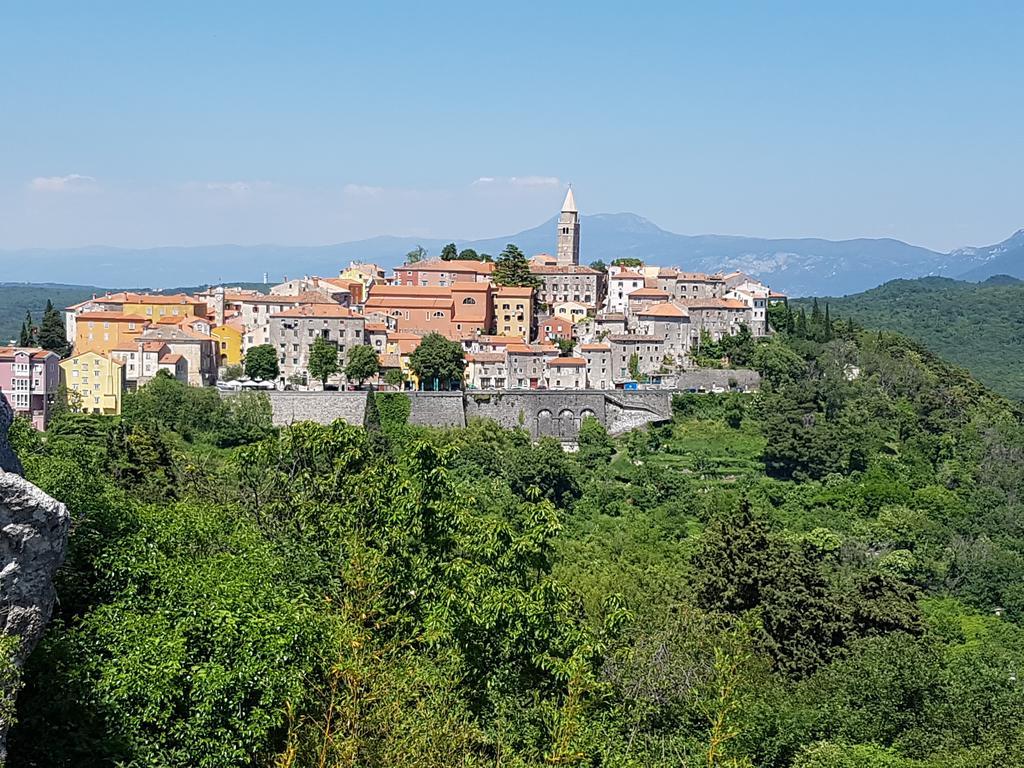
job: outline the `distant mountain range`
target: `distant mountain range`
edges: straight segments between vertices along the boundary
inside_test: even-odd
[[[634,213],[583,215],[581,225],[581,251],[585,262],[635,256],[653,264],[676,265],[694,271],[741,270],[765,280],[774,288],[795,296],[856,293],[893,279],[937,275],[980,281],[998,273],[1024,278],[1024,229],[997,245],[941,253],[893,239],[860,239],[837,241],[813,238],[776,239],[715,235],[682,235],[666,231]],[[258,282],[266,271],[271,282],[304,274],[334,274],[351,260],[368,260],[390,267],[402,262],[406,253],[420,244],[435,256],[447,240],[382,236],[326,246],[226,245],[124,249],[101,246],[71,249],[32,249],[0,252],[0,275],[5,281],[81,283],[95,285],[161,287],[171,285],[245,280]],[[455,240],[458,246],[497,255],[510,241],[530,255],[555,249],[555,218],[533,228],[506,236],[475,241]]]

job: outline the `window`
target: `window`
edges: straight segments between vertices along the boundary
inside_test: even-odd
[[[472,297],[467,297],[463,299],[462,304],[465,305],[474,305],[476,304],[476,300]]]

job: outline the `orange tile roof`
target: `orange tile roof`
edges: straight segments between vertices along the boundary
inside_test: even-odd
[[[447,297],[451,295],[452,287],[430,286],[392,285],[375,285],[370,288],[370,298],[403,296],[412,297]]]
[[[33,347],[0,347],[0,356],[9,356],[24,353],[34,359],[40,359],[52,355],[57,356],[55,352]]]
[[[610,351],[610,345],[602,343],[591,343],[589,344],[584,344],[580,346],[581,351]]]
[[[195,297],[184,294],[162,295],[131,292],[119,292],[98,297],[94,301],[105,303],[140,304],[164,304],[173,305],[206,304],[205,300],[197,299]]]
[[[159,358],[159,363],[166,364],[175,364],[184,358],[179,354],[168,354]]]
[[[304,304],[273,314],[272,317],[299,318],[348,318],[361,317],[350,309],[334,303],[317,303],[315,304]]]
[[[141,343],[142,350],[146,352],[159,352],[166,347],[165,343],[162,341],[146,341]]]
[[[684,299],[679,302],[684,306],[696,309],[739,309],[744,310],[749,309],[748,305],[744,302],[739,300],[710,297],[708,298]]]
[[[647,316],[671,318],[684,318],[689,315],[682,307],[670,302],[662,302],[664,303],[654,304],[635,313],[639,316]]]
[[[365,330],[368,332],[387,332],[388,329],[386,323],[372,322],[366,322],[365,325]]]
[[[532,347],[524,343],[519,342],[507,345],[507,352],[517,354],[526,354],[539,353],[541,350]]]
[[[547,365],[550,367],[581,367],[586,365],[586,359],[579,357],[559,357],[547,361]]]
[[[629,299],[649,297],[665,297],[669,296],[669,293],[663,290],[651,287],[645,287],[631,292],[628,296]]]

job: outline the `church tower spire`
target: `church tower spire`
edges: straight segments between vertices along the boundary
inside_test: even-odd
[[[559,265],[579,265],[579,248],[580,230],[579,215],[576,205],[571,185],[567,192],[558,221],[558,230],[556,260]]]

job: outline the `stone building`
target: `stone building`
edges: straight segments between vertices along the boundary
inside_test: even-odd
[[[140,350],[155,349],[162,345],[167,348],[156,354],[157,364],[164,355],[179,355],[184,359],[187,370],[187,384],[194,386],[203,386],[215,384],[217,377],[218,362],[217,345],[213,337],[173,325],[156,325],[149,328],[139,336],[137,342]],[[142,368],[137,383],[142,384],[155,374],[155,370],[149,372]],[[178,370],[176,361],[174,368]]]
[[[507,347],[508,371],[508,387],[514,389],[535,389],[540,387],[545,383],[546,359],[558,356],[558,348],[554,346],[544,345],[512,344]]]
[[[648,376],[656,374],[661,368],[663,356],[661,337],[651,335],[626,334],[622,335],[612,335],[607,338],[611,348],[611,370],[613,382],[617,384],[634,380],[630,367],[631,358],[636,355],[638,373]]]
[[[590,343],[581,345],[579,349],[581,355],[586,361],[587,387],[593,389],[614,389],[614,383],[611,366],[611,346],[606,343]]]
[[[507,386],[508,376],[508,360],[506,354],[502,352],[476,352],[467,354],[465,358],[467,364],[466,375],[467,384],[470,388],[483,389],[503,389]]]
[[[583,357],[555,357],[547,360],[545,375],[547,389],[585,389],[587,385],[586,373],[587,363]]]
[[[605,275],[589,267],[575,264],[547,264],[536,258],[531,261],[530,271],[544,282],[538,290],[538,300],[550,307],[566,302],[575,302],[582,305],[589,311],[596,311],[601,305],[603,299],[605,284]]]
[[[687,309],[690,317],[691,341],[691,349],[698,342],[701,331],[706,331],[714,342],[725,336],[738,333],[741,325],[751,326],[751,309],[745,302],[734,299],[707,298],[686,300],[678,302]]]
[[[638,334],[662,339],[661,352],[662,357],[671,356],[675,366],[684,365],[689,356],[691,339],[690,318],[686,309],[672,302],[658,303],[637,311],[634,330]]]
[[[657,280],[658,288],[667,292],[673,300],[684,300],[714,298],[722,297],[727,289],[724,276],[719,274],[689,273],[672,268],[662,268],[659,272]]]
[[[578,265],[580,250],[580,224],[578,212],[571,187],[567,191],[567,192],[558,221],[556,258],[559,265]]]
[[[316,338],[323,338],[338,350],[339,362],[343,365],[348,352],[352,347],[367,343],[364,317],[341,305],[315,304],[295,307],[271,316],[269,328],[269,342],[277,352],[282,382],[292,375],[308,374],[309,349]]]

